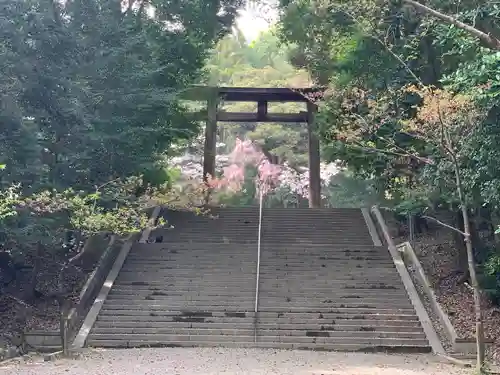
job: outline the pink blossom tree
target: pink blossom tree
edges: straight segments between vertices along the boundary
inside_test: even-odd
[[[257,171],[257,175],[254,182],[257,189],[258,193],[264,195],[273,190],[279,183],[279,179],[282,169],[279,165],[272,164],[265,156],[263,152],[258,149],[250,140],[242,140],[238,138],[234,149],[229,155],[230,165],[223,168],[222,176],[218,178],[214,176],[208,176],[208,184],[211,189],[227,189],[235,192],[240,191],[245,180],[245,172],[248,167],[254,167]]]

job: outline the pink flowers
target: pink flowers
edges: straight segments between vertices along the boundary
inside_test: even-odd
[[[264,159],[258,166],[258,176],[261,188],[263,189],[263,193],[266,194],[272,187],[278,183],[281,172],[282,171],[280,166],[270,163],[268,159]]]
[[[238,138],[234,149],[229,156],[232,164],[223,169],[223,174],[221,178],[209,178],[209,186],[213,188],[226,188],[235,191],[240,190],[245,178],[245,171],[246,167],[251,166],[256,167],[258,172],[256,184],[266,193],[271,190],[274,185],[279,181],[279,176],[281,172],[280,166],[272,164],[258,148],[249,140],[243,141]]]
[[[264,154],[257,149],[253,143],[249,140],[242,141],[241,139],[237,138],[235,147],[233,151],[229,155],[230,159],[233,164],[240,165],[251,165],[258,166],[265,158]]]

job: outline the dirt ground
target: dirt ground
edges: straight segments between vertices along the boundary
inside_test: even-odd
[[[472,289],[463,283],[459,284],[461,275],[456,275],[457,255],[450,234],[444,231],[429,235],[421,235],[415,240],[414,249],[436,293],[436,297],[448,315],[458,335],[463,338],[475,338],[475,318],[473,296]],[[484,297],[482,305],[485,333],[486,337],[494,341],[493,345],[489,350],[489,356],[496,364],[500,363],[500,308],[492,305],[488,299]]]
[[[132,349],[101,351],[94,351],[77,360],[60,360],[52,362],[45,362],[40,358],[35,358],[31,363],[21,364],[10,364],[0,367],[0,374],[5,375],[60,375],[64,374],[79,375],[93,374],[98,375],[155,375],[160,374],[183,375],[298,375],[465,375],[471,375],[474,371],[444,363],[432,355],[399,355],[346,353],[257,349],[191,348],[166,348],[162,349]]]
[[[31,330],[35,329],[48,330],[59,329],[60,310],[58,302],[53,298],[48,297],[58,291],[58,277],[64,257],[45,254],[41,267],[37,275],[37,282],[36,289],[40,294],[33,304],[28,307],[29,312],[25,328]],[[11,341],[13,337],[23,330],[24,322],[21,318],[26,306],[18,302],[23,300],[25,287],[30,284],[32,270],[19,273],[15,281],[10,283],[7,287],[2,287],[0,295],[0,347]],[[63,283],[65,289],[68,293],[67,298],[76,302],[81,289],[93,267],[84,269],[80,267],[72,267],[65,270]],[[27,265],[32,262],[28,258]]]

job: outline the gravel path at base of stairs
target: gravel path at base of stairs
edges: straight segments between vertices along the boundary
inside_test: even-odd
[[[89,375],[157,375],[161,374],[176,375],[214,375],[218,374],[235,375],[407,375],[471,375],[471,369],[466,369],[444,363],[432,355],[396,355],[274,350],[264,349],[186,348],[166,348],[162,349],[133,349],[92,351],[75,360],[63,359],[44,363],[42,358],[33,358],[30,363],[0,365],[0,374],[5,375]]]

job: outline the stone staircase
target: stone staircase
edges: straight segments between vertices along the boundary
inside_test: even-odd
[[[262,231],[258,313],[254,314],[257,262],[258,208],[227,208],[214,210],[215,220],[185,212],[165,212],[165,217],[175,228],[158,230],[150,238],[162,238],[163,243],[135,244],[124,264],[87,340],[88,345],[102,347],[177,346],[218,346],[291,348],[323,350],[429,352],[430,347],[387,249],[374,246],[360,210],[340,209],[264,209]]]

